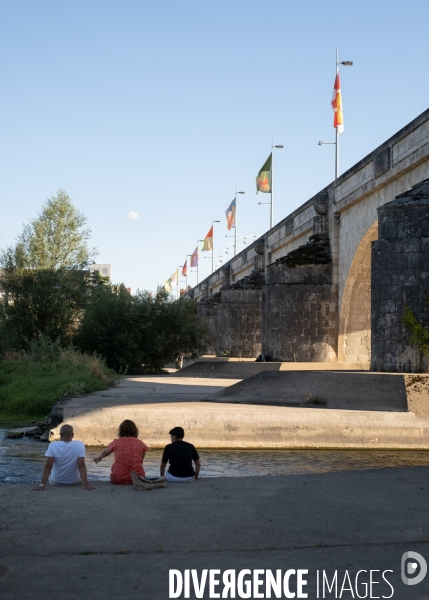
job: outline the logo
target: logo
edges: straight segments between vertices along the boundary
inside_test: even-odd
[[[423,581],[427,573],[427,563],[423,556],[416,552],[408,551],[403,554],[401,561],[401,576],[402,580],[405,585],[416,585]],[[419,572],[417,572],[419,568]]]

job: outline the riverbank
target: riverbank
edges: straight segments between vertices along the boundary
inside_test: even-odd
[[[107,368],[101,359],[95,356],[85,355],[73,349],[65,349],[49,359],[34,360],[31,356],[22,355],[17,360],[0,360],[0,424],[19,425],[29,425],[35,421],[41,421],[50,416],[51,407],[65,395],[72,396],[81,395],[99,390],[105,390],[114,385],[118,377],[113,371]]]
[[[146,443],[155,448],[162,448],[166,442],[166,435],[173,426],[183,426],[187,438],[200,448],[224,449],[383,449],[424,450],[429,448],[429,407],[428,402],[429,376],[373,373],[313,372],[308,373],[261,373],[241,382],[231,379],[176,376],[155,377],[151,376],[127,377],[115,388],[62,402],[54,407],[54,415],[57,423],[66,422],[74,427],[76,437],[91,446],[105,446],[114,438],[119,424],[123,419],[132,419],[143,432]],[[51,431],[51,440],[59,439],[59,425]],[[323,390],[323,400],[314,393],[319,389]],[[341,389],[344,400],[335,397]],[[247,385],[255,377],[254,385]],[[293,381],[289,385],[284,379]]]
[[[401,556],[410,549],[429,558],[429,467],[386,470],[261,477],[204,479],[187,485],[168,484],[166,488],[149,492],[138,492],[131,488],[97,482],[95,492],[86,492],[79,488],[57,488],[48,486],[45,492],[33,493],[30,486],[1,486],[2,526],[0,533],[0,576],[0,595],[3,600],[50,600],[62,596],[95,600],[112,600],[119,598],[154,600],[168,599],[168,570],[197,569],[200,577],[202,569],[264,569],[308,569],[306,592],[310,600],[316,599],[316,571],[325,569],[331,580],[336,569],[341,583],[346,570],[353,582],[358,570],[365,570],[359,581],[369,583],[369,570],[376,570],[372,597],[390,596],[391,590],[381,577],[382,571],[391,570],[387,577],[394,589],[393,600],[421,600],[429,596],[429,577],[417,586],[403,586],[400,576]],[[350,592],[344,592],[342,598],[352,598]],[[364,587],[358,590],[363,597]]]

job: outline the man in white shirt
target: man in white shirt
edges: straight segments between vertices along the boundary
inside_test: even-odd
[[[48,480],[51,485],[71,486],[82,484],[84,490],[92,491],[96,488],[88,484],[87,471],[85,463],[85,445],[80,441],[73,441],[74,434],[72,426],[68,425],[63,425],[60,430],[60,441],[51,443],[45,455],[47,458],[42,477],[42,481],[34,491],[43,491]]]

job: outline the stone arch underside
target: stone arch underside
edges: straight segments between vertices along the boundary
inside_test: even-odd
[[[338,362],[370,364],[371,356],[371,243],[378,239],[378,220],[368,230],[362,239],[355,253],[346,281],[341,307],[339,330]]]

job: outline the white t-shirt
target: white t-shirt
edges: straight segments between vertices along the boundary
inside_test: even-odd
[[[63,484],[74,484],[80,480],[80,475],[77,463],[78,457],[85,457],[85,447],[84,442],[72,440],[70,442],[58,441],[50,443],[45,456],[54,458],[53,467],[51,473],[51,479],[54,483]]]

